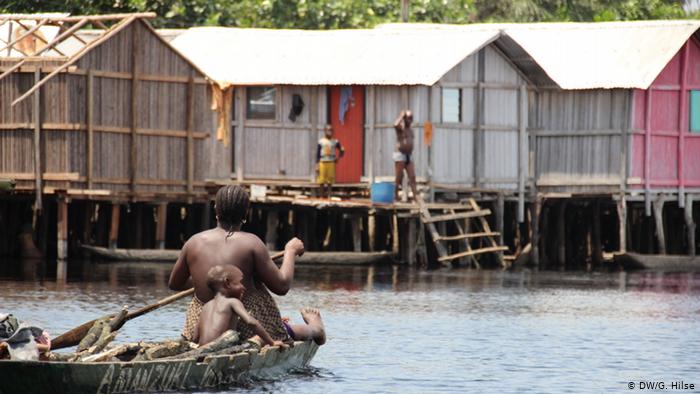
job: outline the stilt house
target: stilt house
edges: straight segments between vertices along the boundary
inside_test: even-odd
[[[0,178],[15,179],[17,191],[37,192],[36,204],[40,207],[42,194],[52,194],[57,190],[77,198],[94,198],[112,200],[136,200],[153,199],[156,195],[165,200],[206,199],[205,179],[226,176],[230,158],[223,144],[215,138],[215,115],[210,109],[211,95],[208,81],[199,69],[175,50],[152,29],[146,20],[154,14],[126,14],[95,16],[26,15],[0,15],[0,68]],[[80,29],[93,28],[95,34],[80,34]]]

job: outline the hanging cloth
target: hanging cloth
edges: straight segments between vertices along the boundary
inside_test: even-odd
[[[433,135],[433,127],[431,122],[429,121],[425,121],[424,124],[424,131],[423,135],[424,139],[424,142],[426,146],[431,146]]]
[[[233,96],[233,86],[229,85],[222,87],[216,84],[211,84],[212,96],[211,110],[215,111],[217,114],[217,140],[222,141],[225,146],[229,146],[231,130],[231,112]]]
[[[339,122],[344,125],[345,115],[348,110],[351,103],[354,105],[354,101],[352,97],[352,86],[345,86],[341,88],[340,95],[338,114],[339,114]]]

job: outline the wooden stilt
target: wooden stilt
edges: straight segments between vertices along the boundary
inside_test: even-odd
[[[93,216],[95,209],[95,204],[91,201],[85,201],[84,205],[83,216],[83,230],[81,242],[86,245],[94,245],[92,234],[93,226]],[[89,252],[83,250],[83,257],[89,257]]]
[[[156,236],[155,234],[156,242],[156,247],[159,249],[165,249],[166,220],[167,222],[167,203],[159,203],[156,208]]]
[[[531,218],[532,222],[531,225],[532,235],[531,239],[532,249],[532,261],[535,267],[539,267],[540,261],[540,250],[539,246],[540,240],[539,227],[540,217],[541,211],[542,201],[540,197],[536,197],[531,205]]]
[[[201,216],[202,221],[201,230],[207,230],[212,228],[211,223],[211,205],[209,201],[208,201],[203,204],[202,205],[202,218]]]
[[[398,218],[396,213],[395,211],[392,215],[392,220],[391,224],[392,232],[392,251],[394,254],[398,254],[400,250],[398,249],[400,248],[399,237]]]
[[[276,250],[277,237],[278,215],[277,211],[269,210],[267,213],[266,228],[266,233],[265,240],[268,250]]]
[[[410,266],[414,266],[416,263],[416,251],[417,231],[416,220],[413,218],[408,218],[408,233],[407,242],[408,240],[407,251],[407,262]]]
[[[499,232],[498,239],[498,244],[503,246],[504,242],[504,208],[505,204],[504,197],[504,192],[498,192],[495,208],[495,214],[496,224],[495,222],[496,232]]]
[[[65,197],[60,196],[57,201],[57,260],[63,260],[67,259],[68,255],[68,203]]]
[[[423,269],[427,268],[428,264],[428,259],[426,237],[425,226],[419,219],[417,222],[419,227],[417,244],[417,255],[418,253],[417,262],[418,266]]]
[[[368,224],[368,247],[370,252],[374,252],[376,248],[376,214],[373,209],[368,212],[367,222]]]
[[[602,255],[601,232],[601,223],[600,204],[600,200],[596,199],[593,206],[593,215],[592,232],[593,254],[593,262],[597,268],[603,261]]]
[[[143,242],[143,203],[133,203],[132,206],[132,216],[135,220],[135,224],[133,228],[133,234],[136,234],[133,238],[132,247],[139,249],[144,247]],[[188,219],[190,213],[188,208]]]
[[[659,254],[666,255],[666,245],[664,229],[663,214],[664,198],[663,194],[659,194],[653,202],[653,213],[656,226],[656,235],[659,248]]]
[[[109,248],[117,248],[118,242],[119,229],[120,221],[120,208],[121,208],[119,204],[114,203],[112,206],[111,213],[110,227],[109,236],[109,242],[108,244]]]
[[[557,261],[560,269],[564,269],[566,262],[566,241],[567,237],[566,230],[566,213],[567,201],[563,199],[559,204],[557,218],[557,244],[558,248],[557,252]]]
[[[361,230],[362,218],[359,216],[355,216],[350,219],[351,221],[352,232],[353,242],[353,250],[356,252],[362,252],[362,235]]]
[[[620,198],[617,201],[617,207],[619,230],[619,252],[624,254],[627,250],[627,209],[626,198],[624,194],[621,194]]]
[[[542,207],[540,225],[539,252],[539,256],[541,264],[543,267],[547,268],[549,264],[549,251],[547,246],[549,245],[548,240],[550,239],[549,234],[550,210],[550,204],[545,204],[543,200]]]
[[[684,211],[684,217],[686,225],[687,232],[688,248],[688,255],[692,256],[696,256],[696,238],[695,240],[696,225],[693,218],[693,196],[687,193]]]

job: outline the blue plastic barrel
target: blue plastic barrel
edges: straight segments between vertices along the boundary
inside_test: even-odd
[[[371,201],[374,203],[393,203],[394,199],[394,193],[395,187],[394,183],[390,182],[376,182],[371,185]]]

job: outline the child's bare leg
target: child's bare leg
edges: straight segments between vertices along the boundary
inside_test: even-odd
[[[312,308],[304,308],[300,310],[300,312],[306,324],[294,325],[290,325],[294,333],[294,339],[303,341],[306,340],[314,340],[319,345],[323,345],[326,341],[325,328],[318,309]]]

